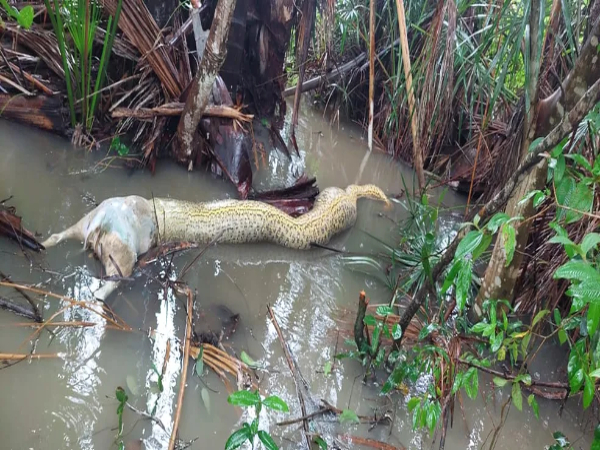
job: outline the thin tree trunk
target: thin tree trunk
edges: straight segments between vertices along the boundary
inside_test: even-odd
[[[226,57],[227,50],[226,46],[231,20],[236,4],[236,0],[219,0],[217,5],[202,59],[191,86],[177,130],[177,144],[173,150],[175,159],[180,162],[191,166],[194,156],[194,144],[197,127],[209,101],[210,93],[219,70]]]
[[[370,0],[370,25],[369,32],[370,36],[369,55],[369,102],[368,145],[369,151],[372,151],[373,132],[374,110],[374,83],[375,73],[374,69],[375,63],[375,18],[376,14],[375,9],[375,4],[376,0]]]
[[[316,8],[316,0],[304,0],[302,4],[300,23],[297,30],[298,36],[297,41],[296,62],[299,71],[298,78],[298,83],[296,87],[292,116],[292,134],[298,122],[298,116],[300,105],[300,100],[305,73],[305,68],[310,42],[311,31],[315,20]]]
[[[411,129],[413,141],[413,164],[416,171],[420,189],[423,189],[425,185],[425,180],[423,168],[423,163],[422,150],[420,146],[418,120],[415,110],[415,103],[414,92],[412,83],[411,64],[408,43],[403,0],[396,0],[398,16],[399,34],[401,44],[403,65],[406,83],[406,89],[408,97],[409,113],[411,120]]]
[[[514,295],[515,285],[520,273],[519,270],[522,263],[532,221],[528,219],[535,213],[531,201],[520,204],[520,200],[530,191],[543,188],[546,181],[547,166],[546,161],[541,161],[518,185],[507,204],[505,211],[511,217],[522,216],[523,220],[516,227],[516,247],[511,264],[507,266],[503,237],[499,236],[484,276],[477,300],[478,305],[488,298],[511,300]],[[597,48],[600,35],[600,20],[597,20],[584,47],[573,69],[563,84],[563,88],[559,89],[549,97],[539,102],[537,120],[534,126],[529,127],[529,132],[524,141],[521,153],[523,159],[527,157],[529,145],[535,138],[547,135],[563,118],[565,113],[571,110],[581,98],[583,93],[600,78],[600,64],[594,64],[594,58],[598,59]],[[560,5],[557,0],[558,5],[553,10],[558,14]],[[475,312],[479,315],[480,311],[476,308]]]

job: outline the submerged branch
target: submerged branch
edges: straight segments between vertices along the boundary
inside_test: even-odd
[[[184,103],[177,102],[173,102],[150,108],[141,108],[133,109],[120,107],[115,109],[112,113],[112,118],[124,118],[151,119],[158,116],[181,116],[184,109]],[[203,115],[213,117],[228,118],[245,122],[250,122],[254,116],[250,114],[246,114],[233,107],[218,105],[207,105]]]

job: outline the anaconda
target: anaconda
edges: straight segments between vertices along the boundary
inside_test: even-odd
[[[213,242],[237,244],[255,242],[269,242],[293,249],[308,249],[313,244],[325,244],[336,234],[353,226],[357,217],[357,200],[363,197],[390,203],[383,191],[375,185],[350,185],[345,190],[335,187],[326,188],[317,196],[313,208],[307,213],[295,218],[269,204],[250,200],[224,200],[198,203],[164,198],[146,199],[139,196],[116,197],[107,199],[65,231],[51,235],[42,245],[47,248],[67,239],[78,239],[84,242],[84,247],[91,248],[101,261],[108,277],[127,277],[131,275],[138,256],[159,244],[178,241],[188,241],[202,244]],[[107,281],[105,285],[95,293],[96,298],[104,299],[119,285],[118,281]]]

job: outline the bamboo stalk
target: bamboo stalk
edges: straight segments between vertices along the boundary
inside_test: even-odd
[[[416,171],[420,189],[424,189],[425,181],[423,169],[423,164],[422,151],[420,147],[418,120],[415,109],[415,103],[412,79],[410,56],[409,52],[403,0],[396,0],[396,5],[398,13],[398,22],[401,45],[403,65],[406,83],[406,88],[408,97],[409,113],[411,120],[411,129],[413,141],[413,164]]]

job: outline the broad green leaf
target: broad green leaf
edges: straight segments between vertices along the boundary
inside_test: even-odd
[[[211,411],[211,405],[209,392],[207,388],[203,387],[201,390],[201,397],[205,407],[209,414]]]
[[[571,159],[584,168],[590,172],[592,172],[592,167],[588,160],[583,156],[580,154],[571,154],[564,156],[567,158]]]
[[[570,177],[566,177],[556,184],[556,188],[555,193],[557,202],[559,206],[562,205],[570,206],[570,199],[574,191],[575,191],[576,183],[574,179]],[[559,221],[563,219],[567,211],[561,208],[557,208],[556,217]]]
[[[430,334],[437,329],[438,329],[438,325],[434,323],[429,323],[429,324],[421,329],[419,334],[418,336],[418,340],[422,340],[424,339]]]
[[[382,328],[382,324],[378,323],[376,327],[373,330],[371,340],[371,354],[374,354],[377,350],[379,346],[379,340]]]
[[[490,341],[491,346],[490,350],[494,353],[498,351],[502,344],[504,340],[504,332],[501,332],[491,338]]]
[[[30,29],[33,22],[34,14],[34,10],[31,5],[27,5],[21,9],[18,15],[17,21],[20,26],[26,29]]]
[[[246,441],[250,439],[249,428],[245,427],[231,434],[227,441],[225,445],[225,450],[233,450],[238,448]]]
[[[289,409],[287,403],[277,396],[271,396],[266,398],[261,402],[264,406],[273,410],[284,412],[289,412]]]
[[[377,321],[374,316],[370,315],[366,315],[363,320],[364,324],[368,326],[375,326],[377,323]]]
[[[566,236],[557,235],[548,240],[548,243],[555,244],[562,244],[567,254],[571,257],[576,253],[582,255],[582,251],[580,247],[572,241]]]
[[[486,227],[492,234],[496,233],[501,226],[508,222],[510,216],[505,213],[501,212],[496,214],[487,222]],[[533,196],[534,192],[527,195],[522,201],[528,200],[529,195]]]
[[[340,415],[339,419],[341,423],[350,422],[359,423],[360,421],[357,415],[354,411],[347,409],[345,409]]]
[[[522,395],[521,388],[519,383],[516,382],[512,384],[512,388],[511,393],[512,399],[515,406],[519,411],[522,411]]]
[[[535,194],[533,198],[533,206],[534,208],[538,208],[545,200],[547,197],[546,193],[541,191],[536,193]]]
[[[493,380],[494,384],[499,387],[504,387],[508,382],[508,380],[498,377],[494,377]]]
[[[270,434],[263,430],[259,430],[257,434],[260,440],[263,444],[266,450],[278,450],[278,447],[270,435]]]
[[[511,225],[507,224],[503,226],[502,232],[504,239],[504,244],[506,259],[505,267],[507,267],[511,264],[514,254],[516,247],[516,229]]]
[[[382,305],[383,306],[378,306],[376,310],[376,313],[381,316],[386,316],[392,314],[393,314],[393,308],[388,306]]]
[[[408,402],[407,407],[409,411],[413,411],[417,405],[421,403],[421,399],[418,397],[412,397]]]
[[[441,291],[441,295],[445,295],[448,290],[454,283],[455,279],[463,264],[463,260],[457,259],[453,264],[444,281]]]
[[[477,397],[478,389],[478,373],[476,369],[472,368],[467,371],[468,375],[465,376],[465,380],[464,387],[467,394],[471,399],[475,399]]]
[[[569,290],[572,296],[578,298],[582,299],[586,303],[595,303],[600,302],[600,283],[597,279],[592,281],[586,281],[579,284],[575,286],[571,286]]]
[[[566,163],[564,155],[560,155],[557,159],[557,161],[556,165],[554,169],[554,178],[557,183],[561,181],[564,175],[564,174],[566,167]]]
[[[394,325],[392,328],[392,338],[395,340],[397,340],[401,338],[402,334],[402,330],[399,324],[394,324]]]
[[[531,375],[527,374],[523,374],[516,377],[515,382],[521,382],[526,385],[529,386],[530,386],[532,382]]]
[[[458,372],[455,376],[451,392],[454,394],[461,388],[463,383],[464,377],[464,373],[462,372]]]
[[[528,396],[528,403],[529,405],[532,409],[536,418],[539,419],[539,407],[536,399],[533,393]]]
[[[593,336],[598,328],[600,321],[600,302],[596,302],[594,303],[590,303],[588,308],[587,315],[587,323],[588,335]]]
[[[600,450],[600,424],[598,424],[595,429],[594,432],[594,439],[591,446],[590,450]]]
[[[463,262],[457,275],[456,282],[456,301],[459,308],[459,311],[463,311],[466,305],[470,290],[472,277],[472,271],[473,263],[470,259]]]
[[[532,322],[532,328],[536,326],[539,321],[543,319],[546,315],[550,313],[550,311],[548,310],[542,310],[537,313]]]
[[[530,152],[534,151],[537,146],[543,141],[544,137],[539,137],[530,143],[528,151]]]
[[[245,407],[254,406],[260,403],[260,397],[257,392],[253,392],[246,390],[241,390],[233,393],[228,397],[228,403],[229,403],[235,406],[240,406]]]
[[[600,368],[599,368],[589,373],[589,377],[600,378]]]
[[[596,282],[600,281],[600,275],[591,265],[581,261],[575,261],[573,260],[566,263],[557,269],[553,276],[556,279],[567,279],[571,281],[575,280],[583,282],[586,281]]]
[[[588,252],[596,247],[600,242],[600,233],[589,233],[584,236],[580,245],[583,255],[587,255]]]
[[[468,233],[465,236],[461,241],[458,246],[455,255],[455,259],[460,259],[469,254],[473,252],[480,244],[483,238],[483,232],[477,230],[473,230]]]
[[[566,213],[566,222],[569,224],[578,221],[583,215],[579,211],[589,213],[593,204],[593,193],[589,187],[582,182],[581,182],[576,185],[577,186],[569,199],[569,203],[563,204],[577,211],[569,210]]]
[[[479,246],[474,249],[472,255],[472,259],[475,260],[481,256],[489,247],[491,243],[493,238],[491,234],[484,234],[480,244],[479,245]]]
[[[488,326],[490,324],[488,324],[484,322],[478,322],[471,328],[471,332],[478,334],[482,333]]]
[[[584,409],[587,409],[591,404],[594,397],[594,383],[589,375],[585,375],[584,378],[583,402]]]
[[[251,367],[255,368],[259,366],[246,352],[242,350],[240,356],[241,361],[243,362],[250,367]]]
[[[316,436],[313,438],[313,442],[317,444],[320,450],[327,450],[328,448],[326,441],[321,437],[320,436]]]
[[[324,370],[323,371],[325,376],[328,376],[331,372],[332,368],[332,364],[331,361],[327,361],[324,366]]]

